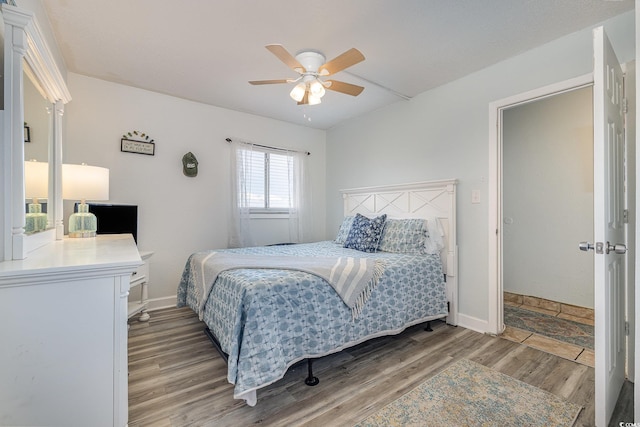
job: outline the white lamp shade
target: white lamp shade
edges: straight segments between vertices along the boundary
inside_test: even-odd
[[[25,194],[27,198],[34,199],[46,199],[48,196],[48,163],[44,162],[30,161],[25,161],[25,168],[24,172],[25,176]]]
[[[62,192],[63,199],[72,200],[89,200],[100,201],[109,199],[109,169],[95,166],[70,164],[63,164],[62,171]]]
[[[303,98],[306,91],[306,84],[302,82],[300,83],[299,83],[294,87],[290,93],[291,98],[298,102],[302,101]]]
[[[319,98],[323,97],[325,94],[325,89],[321,82],[317,80],[315,80],[310,84],[309,88],[310,94]]]
[[[309,94],[308,97],[308,105],[316,105],[321,103],[321,98],[312,94]]]

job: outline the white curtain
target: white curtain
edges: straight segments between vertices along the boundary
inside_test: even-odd
[[[311,237],[312,218],[310,181],[308,177],[307,166],[307,154],[300,152],[288,152],[289,172],[289,187],[290,205],[288,218],[289,226],[289,242],[298,243],[306,242],[310,241]]]
[[[265,172],[261,169],[260,171],[252,170],[251,163],[251,155],[246,155],[246,150],[264,153],[269,152],[281,155],[286,153],[288,176],[288,190],[289,206],[286,218],[278,218],[277,221],[288,221],[288,236],[282,236],[282,242],[300,243],[310,241],[312,234],[311,189],[306,165],[308,154],[302,152],[271,150],[240,141],[231,141],[231,203],[229,247],[240,247],[255,246],[256,242],[252,230],[256,225],[251,222],[250,211],[250,195],[258,193],[263,193],[263,189],[251,189],[252,183],[261,182],[251,175]]]
[[[251,156],[245,156],[241,155],[241,150],[253,150],[253,145],[232,141],[231,146],[230,165],[231,163],[231,202],[229,247],[234,248],[251,246],[255,246],[255,241],[251,230],[250,211],[250,203],[251,185],[253,181],[251,178],[252,169],[250,160]]]

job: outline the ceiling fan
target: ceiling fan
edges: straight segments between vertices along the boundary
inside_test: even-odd
[[[265,47],[290,68],[299,74],[298,78],[288,79],[249,81],[250,84],[255,85],[291,83],[297,83],[290,93],[291,97],[300,104],[316,105],[320,103],[326,89],[354,96],[358,95],[363,91],[364,87],[335,80],[324,80],[323,77],[332,75],[364,60],[364,56],[359,50],[352,48],[333,59],[327,62],[325,56],[319,52],[310,50],[301,51],[294,57],[281,44],[272,44]]]

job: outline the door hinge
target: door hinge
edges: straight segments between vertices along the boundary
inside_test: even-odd
[[[629,336],[630,333],[629,328],[629,322],[627,321],[625,321],[625,327],[624,325],[625,331],[625,335],[628,336]]]
[[[628,209],[624,209],[623,212],[623,223],[628,223],[629,221],[629,213]]]
[[[623,98],[622,103],[623,114],[627,114],[628,112],[628,98]]]

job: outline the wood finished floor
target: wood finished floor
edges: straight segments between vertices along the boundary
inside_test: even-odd
[[[226,365],[203,333],[204,326],[189,309],[166,309],[153,312],[149,323],[132,320],[129,335],[129,426],[242,426],[254,424],[286,426],[302,425],[321,426],[348,426],[360,421],[379,408],[404,394],[460,358],[469,359],[560,396],[583,407],[576,426],[594,426],[594,369],[589,367],[507,340],[436,322],[433,332],[425,332],[421,326],[412,327],[398,336],[379,338],[317,361],[314,365],[314,372],[320,379],[320,384],[314,387],[305,386],[306,364],[290,368],[283,379],[258,392],[258,405],[250,407],[232,398],[233,386],[226,381]]]

